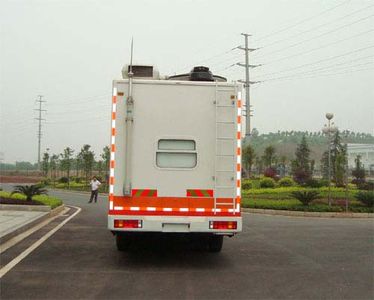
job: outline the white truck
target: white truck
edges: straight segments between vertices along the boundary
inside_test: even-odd
[[[228,83],[225,78],[214,75],[205,67],[195,67],[190,73],[161,78],[153,66],[136,65],[123,67],[123,79],[113,81],[111,141],[111,152],[109,190],[108,228],[116,237],[117,248],[122,251],[127,251],[135,235],[139,235],[145,232],[160,233],[176,233],[198,235],[210,251],[217,252],[221,250],[224,236],[232,236],[242,230],[242,221],[240,208],[241,194],[241,108],[241,85],[236,83]]]

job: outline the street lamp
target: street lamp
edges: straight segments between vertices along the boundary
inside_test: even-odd
[[[322,128],[323,133],[327,134],[328,136],[328,205],[331,206],[331,138],[331,134],[336,132],[338,128],[334,126],[334,123],[331,123],[332,118],[333,120],[334,114],[332,113],[326,113],[326,119],[328,120],[328,124],[326,126],[326,123],[323,129]]]

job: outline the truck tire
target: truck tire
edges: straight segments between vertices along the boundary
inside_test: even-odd
[[[120,251],[128,251],[130,247],[131,241],[130,237],[128,235],[121,233],[117,233],[116,236],[116,241],[117,249]]]
[[[208,242],[208,248],[209,252],[220,252],[222,248],[223,244],[223,236],[221,235],[213,235],[209,237]]]

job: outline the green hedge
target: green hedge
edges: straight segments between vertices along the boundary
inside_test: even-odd
[[[274,179],[266,177],[265,177],[260,180],[260,187],[263,188],[274,188],[276,184],[275,183]]]
[[[281,178],[278,182],[278,186],[283,187],[288,187],[295,186],[296,184],[296,183],[292,178],[288,177],[285,177]]]
[[[328,198],[328,188],[324,187],[316,189],[308,188],[308,189],[301,187],[293,186],[295,187],[282,187],[271,189],[258,189],[242,190],[242,197],[249,196],[252,198],[275,199],[291,199],[292,197],[290,196],[291,192],[298,191],[313,190],[318,191],[322,198]],[[345,199],[346,195],[346,190],[343,188],[331,187],[331,197],[334,199]],[[358,190],[348,190],[348,200],[354,200]]]
[[[61,205],[62,205],[62,201],[60,199],[46,195],[36,195],[38,196],[33,196],[33,200],[41,203],[44,205],[52,206],[51,207],[52,209]],[[26,196],[25,196],[21,194],[15,194],[11,195],[11,193],[2,191],[0,191],[0,197],[15,199],[20,200],[26,200]]]
[[[346,207],[342,206],[334,205],[330,207],[326,204],[322,204],[318,203],[307,206],[303,206],[298,200],[294,199],[271,200],[267,199],[255,199],[242,198],[242,207],[247,208],[271,209],[278,210],[304,211],[317,212],[344,212]],[[358,212],[373,213],[374,209],[372,208],[362,206],[358,201],[350,201],[349,206],[349,212]]]
[[[48,187],[51,188],[64,189],[68,189],[78,191],[90,191],[90,186],[87,184],[82,183],[70,182],[69,188],[67,183],[63,183],[49,184]],[[99,188],[99,192],[107,193],[108,189],[107,185],[103,183]]]

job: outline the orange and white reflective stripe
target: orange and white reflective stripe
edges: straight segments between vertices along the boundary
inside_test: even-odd
[[[242,98],[241,92],[238,92],[237,107],[237,169],[237,177],[236,175],[237,182],[236,191],[237,189],[236,195],[237,199],[237,203],[235,211],[240,211],[241,190],[241,159],[242,155],[241,142],[241,125],[242,103],[241,96]]]
[[[116,122],[117,100],[117,88],[115,87],[113,88],[112,103],[112,108],[111,129],[111,144],[110,151],[111,149],[110,158],[110,166],[109,187],[109,209],[112,210],[123,210],[123,207],[113,207],[113,203],[114,183],[115,159],[115,148],[116,126]]]
[[[154,211],[175,212],[196,212],[200,213],[209,212],[220,212],[224,213],[227,212],[231,213],[235,212],[240,212],[240,206],[238,203],[235,210],[231,208],[230,209],[222,208],[215,208],[217,209],[211,208],[177,208],[163,207],[165,208],[157,207],[132,207],[114,206],[113,210],[137,211]]]

